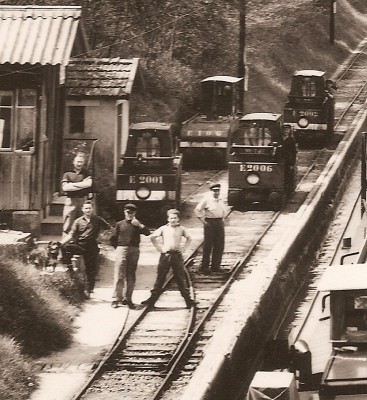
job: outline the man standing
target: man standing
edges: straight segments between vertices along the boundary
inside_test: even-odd
[[[62,189],[66,194],[66,199],[63,214],[63,236],[67,235],[70,231],[72,225],[76,218],[82,214],[81,210],[92,185],[92,179],[88,172],[84,167],[85,163],[85,154],[81,152],[78,152],[73,161],[73,170],[64,173],[62,181]]]
[[[112,307],[116,308],[120,305],[127,305],[133,309],[135,307],[132,301],[132,296],[136,279],[136,271],[140,253],[139,248],[141,234],[150,235],[149,229],[135,218],[137,207],[133,204],[125,204],[124,211],[125,218],[117,223],[110,243],[116,248],[116,254],[114,272],[114,287]],[[127,284],[125,297],[123,296],[124,284],[125,279]]]
[[[205,274],[209,274],[210,257],[211,259],[211,271],[217,272],[221,271],[220,267],[223,253],[225,236],[224,231],[224,221],[227,211],[226,206],[220,195],[221,184],[217,183],[210,186],[210,191],[198,204],[195,209],[195,214],[202,222],[204,226],[204,233],[203,254],[201,268],[201,272]]]
[[[64,237],[61,241],[62,248],[63,260],[67,265],[70,271],[72,268],[71,259],[73,255],[82,255],[84,260],[87,283],[87,289],[85,293],[85,297],[89,298],[94,289],[96,275],[97,273],[97,259],[100,250],[98,246],[97,237],[101,230],[110,228],[109,224],[101,218],[93,214],[93,206],[90,201],[85,201],[82,209],[83,215],[75,220],[69,234]]]
[[[171,267],[179,289],[181,294],[185,300],[187,308],[191,307],[196,303],[191,299],[189,289],[186,280],[184,262],[182,254],[188,247],[191,242],[191,238],[184,227],[179,224],[179,220],[180,214],[178,210],[174,209],[169,209],[167,213],[168,224],[162,226],[155,231],[151,236],[151,240],[157,250],[161,253],[158,265],[157,276],[156,281],[152,290],[150,298],[142,302],[143,305],[153,306],[161,293],[167,275]],[[186,241],[181,251],[181,241],[184,236]]]

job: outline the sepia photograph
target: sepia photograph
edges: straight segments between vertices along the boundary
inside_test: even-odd
[[[12,0],[0,0],[0,400],[367,400],[367,0]]]

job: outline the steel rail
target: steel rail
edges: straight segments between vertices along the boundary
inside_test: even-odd
[[[352,68],[361,55],[364,54],[367,49],[367,39],[365,43],[365,44],[362,45],[360,50],[359,48],[358,51],[352,59],[352,60],[348,65],[346,69],[340,73],[336,80],[336,82],[340,82],[345,76]]]
[[[107,363],[113,356],[113,355],[123,347],[124,347],[126,342],[134,330],[141,322],[152,309],[151,307],[145,307],[139,316],[129,328],[127,331],[123,332],[124,326],[119,336],[110,350],[103,358],[99,363],[97,367],[93,373],[83,386],[73,398],[73,400],[80,400],[92,384],[98,380],[103,374],[107,368]],[[194,314],[193,306],[190,311],[190,321],[186,330],[185,337],[189,336],[190,330],[190,326],[192,328],[194,321]],[[190,256],[185,262],[185,268],[194,260]],[[163,290],[165,290],[171,281],[173,277],[172,275],[165,283]],[[193,293],[192,282],[190,288],[190,292]],[[189,281],[191,282],[191,278]]]
[[[307,279],[305,279],[304,279],[302,284],[298,288],[287,308],[277,330],[273,336],[273,340],[277,337],[282,326],[290,309],[293,305],[295,300],[299,295],[300,291],[304,289]],[[361,93],[366,86],[367,82],[366,81],[359,89],[352,99],[345,108],[335,124],[334,127],[335,128],[340,125],[342,120],[353,105],[355,101]],[[316,293],[310,305],[308,314],[301,324],[295,337],[295,341],[297,340],[307,321],[312,309],[314,305],[318,299],[318,294]],[[338,241],[337,248],[339,247],[348,224],[346,224],[343,231],[341,236]],[[359,203],[359,197],[358,195],[353,206],[353,212]],[[361,53],[358,53],[356,57],[354,58],[353,63],[360,57]],[[306,278],[310,275],[312,271],[310,269],[305,276]],[[336,253],[335,253],[332,259],[331,264],[335,261]],[[349,223],[353,213],[352,212],[348,219],[348,223]],[[367,50],[367,42],[363,49],[363,50]],[[342,75],[344,77],[346,74],[346,70]],[[348,71],[352,68],[348,68],[347,71]],[[311,170],[312,165],[308,170]]]
[[[175,372],[179,364],[186,355],[186,351],[189,347],[196,339],[202,330],[204,325],[215,311],[239,273],[253,253],[260,242],[272,226],[280,214],[281,212],[279,211],[274,213],[274,215],[258,238],[253,244],[244,256],[235,261],[228,275],[228,278],[226,282],[221,288],[215,300],[208,308],[202,317],[196,324],[195,328],[182,350],[180,355],[172,366],[171,370],[167,374],[164,380],[156,391],[148,400],[158,400],[170,383]]]

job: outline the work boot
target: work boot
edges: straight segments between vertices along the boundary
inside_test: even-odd
[[[154,306],[155,303],[157,299],[151,296],[151,297],[141,302],[142,305],[149,306]]]
[[[136,308],[134,303],[133,303],[131,299],[128,299],[126,298],[122,300],[122,305],[127,305],[130,309],[134,309]]]
[[[118,308],[119,304],[117,303],[120,303],[116,300],[114,300],[113,302],[112,300],[111,306],[114,308]]]
[[[186,308],[190,309],[190,308],[194,307],[198,304],[197,301],[194,300],[190,298],[186,299],[185,300],[186,304]]]

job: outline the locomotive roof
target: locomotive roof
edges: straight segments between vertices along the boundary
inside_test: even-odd
[[[294,73],[294,76],[312,76],[321,77],[325,75],[325,73],[324,71],[314,70],[299,70]]]
[[[144,122],[140,123],[135,123],[130,126],[130,129],[139,130],[151,129],[164,130],[168,130],[171,128],[172,124],[168,123],[156,122]]]
[[[242,121],[261,120],[266,120],[277,121],[280,117],[281,119],[281,114],[262,112],[264,113],[250,113],[243,116],[240,120]]]
[[[217,81],[219,81],[231,83],[236,83],[243,79],[244,78],[240,78],[229,76],[214,76],[206,78],[200,82]]]
[[[367,264],[348,264],[344,265],[331,266],[327,268],[320,280],[318,287],[318,291],[333,291],[352,290],[367,289]]]

